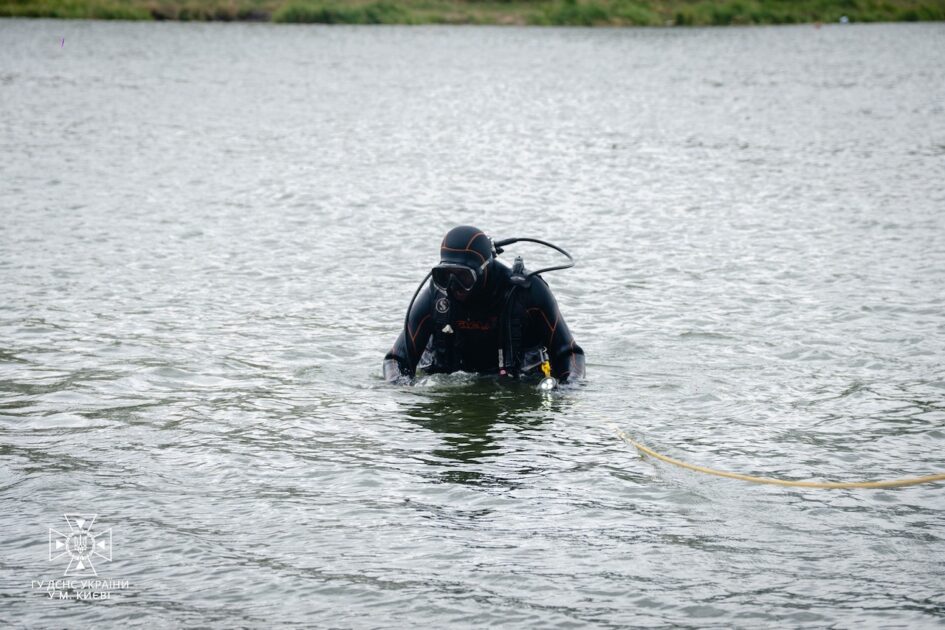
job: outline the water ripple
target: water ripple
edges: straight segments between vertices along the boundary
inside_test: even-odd
[[[646,30],[282,27],[270,25],[154,24],[6,20],[0,23],[0,170],[4,172],[0,256],[0,529],[5,533],[0,588],[8,617],[23,625],[311,626],[400,627],[405,625],[642,627],[871,626],[933,627],[945,619],[941,486],[830,492],[753,486],[678,469],[640,456],[615,437],[610,422],[668,455],[715,468],[795,479],[860,480],[918,475],[945,470],[945,363],[943,203],[941,25]],[[576,254],[578,267],[547,278],[588,358],[589,382],[548,396],[463,375],[425,378],[411,389],[387,387],[378,364],[397,333],[406,303],[449,226],[469,221],[497,235],[548,238]],[[30,581],[59,578],[65,566],[47,560],[47,530],[69,512],[93,513],[114,532],[114,556],[99,575],[132,582],[112,599],[77,608],[30,589]],[[532,267],[546,262],[546,251],[521,249]],[[50,52],[64,34],[71,45]]]

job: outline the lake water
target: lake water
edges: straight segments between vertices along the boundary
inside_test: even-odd
[[[426,27],[346,27],[3,20],[0,27],[0,620],[4,626],[399,627],[940,627],[945,621],[945,483],[892,490],[807,490],[755,485],[688,472],[640,456],[616,436],[612,424],[662,453],[705,466],[787,479],[848,480],[897,478],[945,471],[945,24],[647,30]],[[586,385],[550,395],[456,376],[396,389],[380,380],[381,359],[397,335],[411,293],[436,257],[443,233],[466,222],[495,235],[544,237],[574,253],[579,266],[547,277],[589,364]],[[92,559],[102,586],[69,585],[70,556],[48,559],[68,514],[97,515],[92,533],[113,543]],[[517,249],[532,267],[555,260],[539,247]],[[110,599],[65,601],[93,591]]]

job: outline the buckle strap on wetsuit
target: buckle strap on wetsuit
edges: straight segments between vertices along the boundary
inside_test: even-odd
[[[503,303],[503,308],[500,319],[499,375],[516,377],[520,375],[524,361],[523,340],[523,332],[526,314],[522,301],[517,295],[519,286],[514,285],[507,290]]]
[[[459,353],[456,351],[457,337],[451,326],[451,301],[446,292],[436,289],[434,300],[434,327],[433,338],[434,366],[439,370],[451,372],[459,369],[458,360]]]
[[[524,355],[522,337],[526,316],[523,300],[518,297],[518,289],[530,287],[531,280],[525,269],[524,263],[521,256],[517,256],[514,261],[509,278],[511,285],[507,292],[505,297],[502,315],[505,321],[501,329],[505,334],[504,347],[505,345],[504,358],[505,366],[500,365],[500,374],[505,370],[507,374],[516,377],[520,375],[524,362]]]

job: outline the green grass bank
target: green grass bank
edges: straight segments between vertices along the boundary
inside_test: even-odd
[[[126,0],[0,0],[0,17],[32,17],[98,19],[204,21],[265,21],[295,23],[358,24],[494,24],[568,26],[679,26],[781,24],[848,21],[852,22],[945,21],[945,0],[543,0]]]

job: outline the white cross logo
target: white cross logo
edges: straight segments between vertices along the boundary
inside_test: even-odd
[[[70,558],[70,562],[64,573],[65,576],[97,575],[93,562],[93,557],[108,561],[112,561],[112,528],[96,533],[92,533],[92,527],[97,515],[63,514],[69,527],[69,532],[65,534],[49,527],[49,560],[54,561],[67,554]]]

